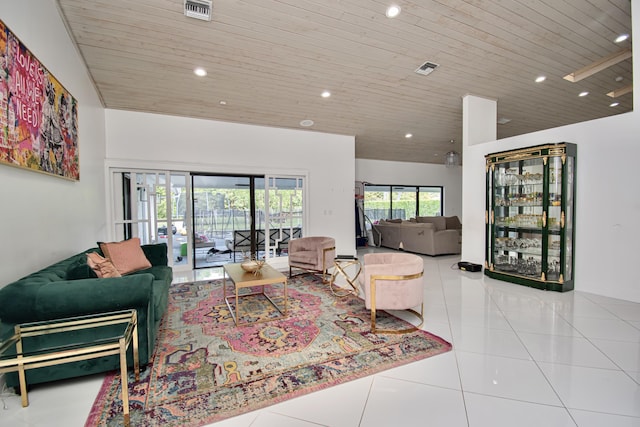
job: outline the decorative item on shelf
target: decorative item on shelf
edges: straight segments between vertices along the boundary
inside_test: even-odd
[[[261,268],[265,265],[266,261],[264,258],[260,260],[250,257],[252,256],[245,255],[242,263],[241,264],[241,268],[247,272],[257,275],[261,274]]]

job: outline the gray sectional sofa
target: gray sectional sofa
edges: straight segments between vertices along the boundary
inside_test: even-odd
[[[374,243],[379,246],[432,256],[448,254],[461,254],[461,237],[462,227],[458,216],[435,216],[433,217],[419,217],[407,221],[403,220],[385,220],[373,225]]]

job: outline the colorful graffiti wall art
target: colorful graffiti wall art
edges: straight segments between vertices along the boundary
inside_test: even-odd
[[[79,180],[78,123],[78,102],[0,20],[0,163],[29,169],[73,180]]]

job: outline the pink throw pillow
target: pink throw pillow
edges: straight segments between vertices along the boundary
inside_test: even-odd
[[[92,253],[87,253],[87,263],[89,266],[96,274],[99,278],[112,277],[121,277],[121,275],[112,263],[111,261],[94,252],[90,252]]]
[[[140,245],[140,239],[136,237],[131,239],[118,242],[104,243],[100,243],[100,248],[107,258],[110,260],[121,275],[125,275],[137,271],[149,268],[152,266],[146,257]]]

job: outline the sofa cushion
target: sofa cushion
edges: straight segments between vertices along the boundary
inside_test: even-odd
[[[419,223],[432,223],[435,227],[436,231],[446,230],[446,221],[445,217],[439,216],[427,216],[425,217],[417,217],[416,220]]]
[[[87,253],[87,262],[88,266],[92,269],[99,278],[104,278],[121,277],[120,272],[116,268],[111,261],[94,252],[90,252],[92,253]]]
[[[446,229],[450,230],[451,229],[461,229],[462,227],[461,223],[458,217],[459,216],[451,216],[449,217],[445,217],[446,219]]]
[[[113,264],[121,275],[125,275],[140,270],[150,268],[151,264],[145,255],[141,247],[139,238],[136,237],[119,242],[111,242],[109,243],[99,242],[100,248],[105,255]]]
[[[157,244],[152,244],[142,245],[141,247],[146,257],[153,266],[168,266],[167,243],[159,243]]]
[[[70,265],[66,273],[66,280],[75,280],[93,278],[98,278],[98,276],[94,270],[89,266],[86,257],[79,257],[77,261]]]
[[[165,266],[153,266],[147,269],[141,270],[131,273],[132,274],[142,274],[149,273],[153,275],[156,280],[160,280],[165,281],[171,283],[173,278],[173,274],[171,267]]]
[[[402,223],[402,219],[397,218],[395,219],[387,219],[386,222],[391,223]]]

